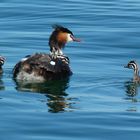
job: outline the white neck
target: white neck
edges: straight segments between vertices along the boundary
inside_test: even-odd
[[[74,40],[71,38],[71,34],[67,34],[67,42],[70,42]]]

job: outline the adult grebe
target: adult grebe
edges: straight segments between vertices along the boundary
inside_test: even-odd
[[[61,78],[68,76],[72,74],[71,70],[69,66],[69,59],[67,56],[63,55],[62,49],[64,48],[66,43],[71,41],[75,41],[79,42],[80,40],[74,37],[73,33],[70,30],[59,25],[55,25],[53,26],[54,30],[51,35],[49,39],[50,53],[51,54],[42,53],[38,53],[31,55],[29,55],[24,58],[16,64],[13,70],[13,75],[14,79],[23,81],[42,82],[48,80],[56,79]]]

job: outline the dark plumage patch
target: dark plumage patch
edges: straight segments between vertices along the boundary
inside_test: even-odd
[[[52,27],[57,31],[61,31],[67,33],[69,33],[73,35],[72,31],[71,31],[67,28],[64,27],[60,25],[54,24]]]
[[[133,60],[132,60],[128,63],[135,63],[135,64],[137,63]]]
[[[15,65],[14,69],[13,70],[13,75],[15,79],[19,73],[19,72],[23,71],[29,73],[29,74],[34,73],[37,75],[35,76],[41,76],[45,78],[46,80],[55,78],[56,77],[62,77],[66,75],[71,75],[72,73],[71,71],[68,63],[69,61],[68,57],[62,57],[54,59],[49,55],[47,54],[37,53],[37,54],[30,56],[27,60],[23,61],[21,61]],[[53,65],[49,62],[54,61],[55,63],[55,65]]]

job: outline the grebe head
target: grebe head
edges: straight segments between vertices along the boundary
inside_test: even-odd
[[[137,63],[133,60],[129,62],[125,67],[126,68],[133,69],[134,71],[138,69],[138,67]]]
[[[137,77],[139,73],[139,69],[137,63],[133,60],[129,62],[125,67],[126,68],[133,69],[134,71],[134,73]]]
[[[62,26],[58,25],[53,25],[54,30],[51,35],[49,39],[49,44],[51,53],[57,53],[55,54],[59,55],[63,54],[61,49],[64,48],[66,43],[69,42],[73,41],[80,42],[80,39],[75,38],[73,32],[68,29]]]

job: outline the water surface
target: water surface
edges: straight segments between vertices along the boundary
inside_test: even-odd
[[[0,54],[7,58],[4,67],[4,73],[0,78],[0,139],[3,140],[11,139],[30,140],[34,139],[39,140],[85,140],[99,140],[138,139],[140,131],[140,94],[140,86],[131,82],[131,79],[133,75],[131,70],[125,69],[123,67],[130,60],[136,60],[140,65],[140,42],[139,38],[140,30],[140,2],[137,0],[120,0],[116,1],[112,0],[62,0],[58,1],[32,0],[2,0],[0,3]],[[56,23],[64,26],[72,30],[75,35],[83,40],[81,43],[69,43],[64,51],[66,55],[70,57],[73,74],[69,79],[58,81],[52,81],[41,84],[26,84],[22,83],[18,84],[12,79],[12,70],[15,64],[24,56],[38,52],[49,52],[48,42],[49,36],[52,30],[51,25]]]

